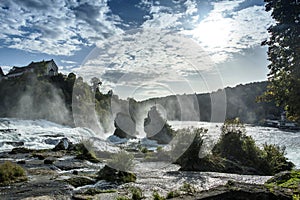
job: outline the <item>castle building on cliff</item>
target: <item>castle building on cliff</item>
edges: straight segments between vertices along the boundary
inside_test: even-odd
[[[18,67],[14,66],[5,76],[0,66],[0,82],[2,79],[6,79],[15,78],[27,73],[33,73],[37,76],[54,76],[58,75],[58,67],[54,61],[53,58],[52,60],[46,61],[36,62],[32,62],[28,65],[23,67]]]

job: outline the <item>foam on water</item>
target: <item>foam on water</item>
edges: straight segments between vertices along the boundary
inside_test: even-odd
[[[23,142],[25,147],[33,149],[42,149],[53,148],[59,140],[66,137],[73,143],[77,143],[85,139],[92,139],[96,148],[105,151],[116,152],[120,149],[114,144],[125,143],[129,144],[134,142],[139,143],[151,149],[151,147],[156,148],[158,144],[154,141],[144,139],[128,140],[124,139],[120,139],[114,136],[109,137],[108,139],[101,137],[102,133],[94,133],[91,129],[80,127],[74,128],[57,124],[55,123],[44,120],[24,120],[8,118],[0,118],[0,147],[0,151],[9,151],[17,145],[8,142]],[[296,165],[296,168],[300,168],[300,132],[290,132],[284,131],[274,128],[255,126],[246,125],[246,130],[248,135],[252,136],[259,146],[261,146],[266,143],[273,144],[286,147],[286,157]],[[220,135],[220,131],[221,123],[196,122],[194,121],[170,121],[169,124],[175,129],[191,127],[202,127],[208,129],[208,133],[204,135],[204,146],[208,149],[217,141]],[[2,131],[6,129],[12,130],[8,132]]]
[[[32,149],[45,149],[52,148],[63,138],[67,138],[73,143],[78,143],[86,139],[92,138],[95,143],[94,146],[100,150],[110,151],[115,152],[117,148],[105,141],[90,129],[81,127],[72,128],[67,126],[60,125],[55,123],[44,120],[28,120],[1,118],[0,123],[0,151],[8,151],[15,147],[8,142],[23,142],[25,147]],[[1,131],[1,130],[9,129],[9,131]]]

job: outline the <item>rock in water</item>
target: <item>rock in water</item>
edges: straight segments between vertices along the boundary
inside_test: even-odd
[[[119,112],[116,117],[114,122],[115,128],[114,135],[120,138],[123,138],[132,139],[136,138],[136,125],[134,121],[129,115]]]
[[[130,172],[120,171],[110,167],[107,165],[106,165],[96,174],[98,175],[97,179],[100,180],[104,180],[112,182],[120,183],[124,183],[135,182],[136,180],[136,176],[135,174]]]
[[[70,143],[68,139],[66,138],[62,138],[58,144],[53,148],[53,151],[57,151],[66,150],[69,148]]]
[[[172,140],[173,136],[173,131],[170,126],[170,125],[167,124],[166,120],[163,119],[158,111],[157,112],[156,106],[153,106],[148,113],[147,118],[145,118],[144,123],[144,130],[147,135],[147,138],[152,140],[156,140],[159,144],[167,144]]]

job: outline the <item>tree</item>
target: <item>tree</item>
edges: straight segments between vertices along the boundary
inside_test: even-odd
[[[95,90],[98,89],[100,85],[101,87],[102,83],[99,78],[95,77],[93,77],[90,81],[90,82],[92,85],[93,91],[97,91]]]
[[[275,100],[276,104],[283,107],[287,112],[290,118],[294,120],[300,120],[300,36],[300,0],[265,0],[266,4],[265,7],[267,11],[272,11],[272,16],[276,23],[268,28],[270,35],[269,39],[263,42],[262,45],[268,45],[268,60],[271,62],[268,67],[270,71],[268,75],[269,83],[268,89],[264,96],[265,100]]]

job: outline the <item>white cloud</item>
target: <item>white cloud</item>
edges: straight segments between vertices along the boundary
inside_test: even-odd
[[[30,0],[25,1],[21,0],[15,0],[13,1],[5,0],[0,2],[0,24],[1,32],[0,36],[5,46],[32,52],[40,52],[55,55],[71,55],[76,51],[81,49],[83,45],[92,45],[96,40],[103,39],[109,35],[120,31],[116,26],[118,18],[114,16],[108,17],[109,8],[106,1],[75,1],[60,0],[52,3],[42,1]]]
[[[142,86],[145,90],[145,85],[150,86],[161,84],[169,85],[169,83],[180,82],[186,82],[188,77],[194,75],[201,76],[202,72],[210,70],[214,67],[206,52],[203,51],[197,43],[190,39],[181,35],[164,31],[151,29],[141,29],[134,32],[132,31],[124,35],[119,35],[103,42],[98,43],[98,47],[94,49],[81,67],[76,69],[76,73],[83,77],[88,81],[95,76],[101,78],[107,90],[109,85],[115,92],[119,86],[123,89],[124,84],[133,90]]]
[[[200,22],[194,30],[188,31],[182,31],[182,33],[192,36],[203,48],[209,52],[214,62],[219,63],[227,61],[235,53],[242,53],[245,49],[260,45],[261,42],[268,37],[267,29],[273,22],[269,13],[266,13],[263,6],[254,6],[243,9],[236,12],[233,10],[241,3],[245,1],[241,0],[237,0],[235,1],[223,1],[214,3],[214,8],[205,19]]]

